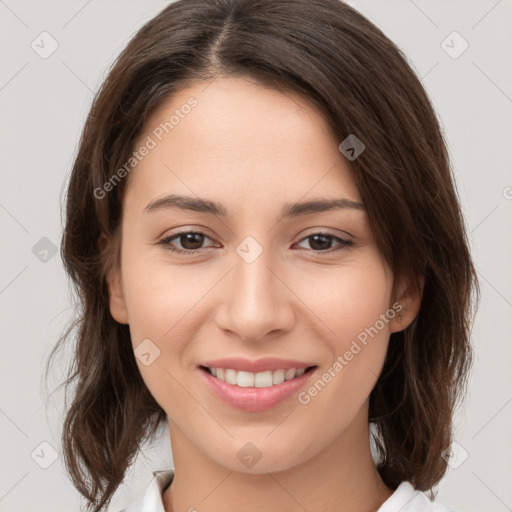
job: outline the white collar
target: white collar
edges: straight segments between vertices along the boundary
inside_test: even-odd
[[[143,497],[122,510],[121,512],[165,512],[162,499],[163,492],[172,480],[174,476],[174,469],[167,470],[153,471],[153,477],[148,486]]]

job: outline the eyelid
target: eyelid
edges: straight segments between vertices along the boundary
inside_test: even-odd
[[[309,231],[305,234],[301,235],[299,241],[302,241],[303,239],[316,234],[322,234],[333,237],[342,239],[346,241],[353,241],[355,244],[355,236],[350,233],[346,231],[342,231],[337,233],[333,232],[334,228],[328,228],[316,227],[311,229],[310,233]]]

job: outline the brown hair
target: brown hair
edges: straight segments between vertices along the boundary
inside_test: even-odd
[[[350,164],[380,250],[395,274],[411,275],[418,287],[418,275],[426,276],[419,313],[406,330],[392,334],[383,371],[370,396],[370,420],[376,430],[375,440],[380,459],[378,470],[385,483],[394,490],[401,481],[408,480],[419,490],[431,490],[445,474],[447,463],[441,454],[452,442],[452,415],[465,390],[472,359],[470,340],[473,292],[478,303],[479,290],[445,142],[429,98],[400,50],[371,22],[340,0],[179,0],[171,4],[140,29],[115,62],[95,98],[84,127],[69,183],[61,256],[77,293],[77,317],[62,335],[48,360],[74,329],[78,329],[73,364],[63,385],[76,384],[65,418],[62,439],[66,466],[76,488],[88,500],[88,510],[98,511],[109,504],[144,440],[150,439],[167,416],[145,386],[135,360],[128,326],[117,323],[110,314],[106,274],[119,260],[119,236],[124,178],[102,199],[95,194],[130,157],[146,119],[175,92],[188,85],[220,76],[247,76],[273,88],[300,94],[323,114],[340,143],[351,133],[363,141],[367,149]],[[111,241],[104,249],[98,247],[98,236],[104,231]]]

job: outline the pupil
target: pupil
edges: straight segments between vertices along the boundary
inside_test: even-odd
[[[317,246],[316,248],[321,250],[324,249],[329,249],[330,243],[330,238],[324,235],[313,235],[311,238],[313,239],[313,243],[310,244],[312,248],[315,248],[315,245],[319,239],[322,240],[323,238],[324,242],[323,245],[320,241],[320,247]]]
[[[182,246],[186,249],[192,250],[200,248],[202,244],[202,235],[198,233],[188,233],[184,235],[182,235]],[[183,238],[185,238],[185,243],[183,243]],[[194,246],[195,243],[198,246]],[[196,238],[199,237],[199,239]],[[190,245],[191,243],[192,247]]]

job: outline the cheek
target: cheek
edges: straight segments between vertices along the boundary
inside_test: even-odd
[[[320,272],[312,273],[294,281],[301,284],[297,289],[297,295],[305,297],[304,301],[325,328],[324,332],[343,348],[346,342],[355,338],[366,329],[372,327],[388,309],[391,296],[391,279],[387,268],[383,266],[378,257],[370,255],[359,261],[352,261],[335,269],[324,269]],[[384,327],[379,323],[380,330],[389,333],[389,326],[387,322]]]
[[[190,266],[182,269],[175,265],[166,264],[164,255],[154,250],[147,250],[144,255],[144,248],[127,242],[123,249],[123,285],[133,343],[135,345],[145,338],[149,338],[161,341],[165,339],[180,339],[177,335],[185,324],[190,328],[190,320],[194,315],[194,306],[205,292],[204,288],[209,284],[199,279],[191,280]]]
[[[130,334],[135,355],[150,351],[151,363],[146,365],[142,358],[137,357],[137,363],[144,382],[154,398],[166,412],[171,410],[169,402],[171,396],[173,405],[186,403],[189,398],[180,384],[184,365],[188,365],[185,359],[186,351],[200,326],[198,302],[207,291],[207,283],[200,280],[190,281],[190,267],[187,273],[174,266],[163,264],[161,258],[144,257],[139,249],[131,251],[128,243],[123,261],[123,286],[128,313]]]
[[[322,326],[323,341],[329,353],[330,359],[325,361],[327,373],[316,388],[321,391],[324,382],[329,389],[316,403],[327,406],[334,401],[344,403],[346,408],[359,407],[367,397],[377,380],[385,360],[389,341],[390,321],[396,313],[390,306],[392,278],[388,268],[382,265],[378,254],[372,254],[365,258],[338,268],[338,272],[325,273],[325,279],[318,275],[302,281],[302,293],[306,293],[308,286],[317,291],[308,295],[307,304],[320,320],[317,324]],[[335,275],[336,284],[332,283]]]

